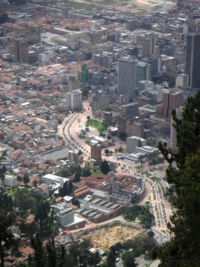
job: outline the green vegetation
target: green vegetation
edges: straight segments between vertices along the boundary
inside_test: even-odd
[[[136,266],[135,263],[135,258],[140,256],[144,254],[148,251],[150,258],[152,258],[153,253],[151,252],[156,250],[157,248],[157,244],[154,239],[148,236],[144,235],[136,238],[133,240],[128,240],[124,243],[118,243],[111,247],[108,253],[106,261],[101,264],[100,266],[105,267],[115,266],[116,258],[120,257],[121,253],[122,254],[123,266],[129,267],[133,267]]]
[[[88,119],[87,122],[86,126],[90,126],[97,129],[98,130],[101,135],[107,128],[105,124],[105,123],[102,122],[98,120],[92,119]]]
[[[42,245],[42,241],[40,236],[37,234],[32,238],[31,243],[34,250],[34,256],[28,260],[28,267],[56,267],[58,266],[63,267],[92,266],[96,266],[100,261],[100,257],[98,252],[93,253],[89,250],[93,247],[89,240],[85,240],[81,242],[72,242],[68,250],[66,250],[65,246],[56,246],[53,238],[49,240],[45,246]]]
[[[136,266],[135,262],[135,258],[133,252],[131,251],[127,251],[123,253],[122,256],[123,263],[124,267],[134,267]]]
[[[110,168],[108,163],[105,159],[103,162],[101,162],[100,168],[102,173],[105,174],[107,174],[110,170]]]
[[[67,196],[65,195],[70,195],[73,191],[73,185],[71,180],[68,181],[70,182],[67,181],[64,183],[62,188],[60,188],[60,192],[59,192],[62,197]],[[75,176],[76,182],[78,179],[78,174],[76,174]]]
[[[18,188],[14,191],[12,191],[13,197],[13,205],[16,210],[16,214],[19,218],[19,227],[22,232],[31,237],[37,230],[39,228],[40,235],[43,237],[48,237],[55,234],[57,231],[57,224],[54,223],[54,218],[53,213],[50,213],[50,205],[48,201],[45,196],[30,189],[26,188],[22,188],[20,189]],[[34,219],[31,223],[27,223],[27,219],[29,215],[34,215]]]
[[[169,242],[164,244],[158,251],[158,256],[161,260],[161,266],[164,267],[174,266],[179,267],[184,267],[192,266],[196,267],[200,266],[200,233],[199,229],[200,213],[200,133],[200,92],[194,97],[189,97],[186,102],[181,118],[177,118],[175,111],[172,114],[177,136],[177,142],[178,152],[174,153],[168,149],[166,144],[160,144],[159,147],[164,157],[169,164],[167,170],[167,176],[168,182],[172,184],[170,192],[171,196],[170,199],[174,208],[173,216],[171,218],[172,224],[168,226],[175,237]]]
[[[153,215],[151,214],[149,210],[149,206],[148,205],[144,206],[140,206],[140,205],[135,204],[130,207],[127,208],[125,212],[125,219],[126,219],[130,221],[134,221],[137,217],[139,219],[142,225],[146,228],[150,228],[152,226],[154,219]]]
[[[14,213],[11,196],[10,198],[3,189],[0,192],[0,254],[1,266],[3,267],[4,265],[4,260],[5,256],[3,242],[7,248],[9,248],[11,244],[11,236],[8,230],[8,226],[9,228],[12,224],[15,218]]]

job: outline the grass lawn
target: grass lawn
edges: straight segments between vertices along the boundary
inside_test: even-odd
[[[87,126],[90,126],[97,129],[101,135],[104,131],[105,131],[107,127],[106,126],[103,122],[93,119],[89,119],[88,121],[87,119]]]

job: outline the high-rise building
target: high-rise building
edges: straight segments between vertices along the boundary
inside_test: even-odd
[[[100,144],[94,144],[92,145],[91,146],[91,159],[96,160],[98,162],[100,162],[102,159],[102,148]]]
[[[19,49],[19,61],[22,63],[29,63],[29,45],[28,41],[22,41],[24,40],[20,41],[19,41],[18,45]]]
[[[142,34],[138,35],[136,40],[137,44],[138,45],[142,48],[141,52],[141,56],[144,57],[148,57],[156,54],[156,50],[157,36],[156,36],[152,33],[145,33],[147,34]]]
[[[150,64],[149,64],[145,62],[140,61],[137,63],[136,70],[136,84],[138,88],[138,82],[144,80],[149,80],[150,78]]]
[[[186,61],[186,72],[189,76],[189,86],[192,88],[200,88],[200,33],[189,33],[187,37],[187,42]]]
[[[130,98],[134,96],[135,96],[136,92],[136,67],[137,61],[128,57],[127,58],[123,58],[119,60],[119,71],[118,76],[119,94],[121,95],[125,95],[129,97]]]
[[[12,39],[10,42],[10,52],[13,57],[13,59],[15,62],[28,63],[29,63],[29,45],[28,41],[20,39]]]
[[[122,113],[125,119],[126,118],[131,117],[138,116],[139,108],[139,107],[138,103],[131,103],[123,105],[122,106]]]
[[[189,81],[188,76],[187,74],[179,74],[176,78],[176,86],[177,88],[181,88],[186,89],[188,86],[188,79]]]
[[[182,104],[183,100],[183,92],[175,89],[170,90],[166,89],[165,89],[163,93],[163,115],[168,118],[172,117],[171,116],[171,113],[173,109],[179,108]]]
[[[82,108],[82,93],[80,89],[76,89],[78,90],[73,90],[72,92],[68,92],[66,95],[66,99],[67,105],[70,110],[81,110]]]

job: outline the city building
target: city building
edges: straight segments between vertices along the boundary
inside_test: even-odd
[[[200,88],[200,33],[189,33],[187,36],[186,56],[186,74],[190,75],[189,76],[189,86],[192,88]]]
[[[63,227],[65,227],[74,222],[74,212],[72,208],[62,208],[64,209],[60,209],[57,213],[56,217],[59,224]]]
[[[142,146],[146,144],[146,140],[137,136],[130,136],[132,137],[128,137],[127,140],[126,144],[127,150],[128,153],[132,153],[136,152],[136,148],[139,146]]]
[[[77,89],[67,93],[66,96],[67,107],[71,110],[74,111],[78,111],[82,109],[82,93],[80,89]]]
[[[146,63],[147,62],[138,61],[138,62],[136,66],[136,84],[138,88],[138,85],[139,81],[146,80],[150,80],[150,64]]]
[[[14,61],[17,62],[25,63],[29,63],[29,45],[28,41],[21,39],[13,39],[11,40],[10,41],[10,52],[12,56]]]
[[[123,116],[127,118],[128,117],[138,116],[139,108],[139,107],[138,103],[131,103],[123,105],[122,106],[122,112]]]
[[[91,159],[92,159],[98,162],[101,162],[102,158],[102,146],[99,144],[92,144],[91,147]]]
[[[186,89],[188,87],[189,83],[189,76],[186,74],[179,74],[176,78],[176,88]]]
[[[137,61],[128,57],[126,58],[121,58],[119,61],[118,77],[119,95],[125,95],[129,97],[130,98],[134,97],[136,94],[136,69]]]
[[[164,89],[163,92],[163,115],[168,118],[171,118],[171,114],[172,110],[178,108],[182,105],[183,101],[183,92],[175,89],[170,90],[166,89]]]
[[[13,187],[17,186],[17,177],[12,175],[5,175],[5,177],[4,184],[9,187]]]

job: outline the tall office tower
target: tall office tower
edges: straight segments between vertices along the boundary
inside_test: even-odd
[[[163,115],[168,118],[172,117],[171,116],[171,113],[173,109],[179,108],[182,104],[183,100],[183,94],[182,92],[175,89],[169,90],[165,89],[163,93]]]
[[[10,53],[12,56],[14,61],[17,62],[19,61],[19,55],[18,44],[18,40],[14,39],[12,39],[11,41],[10,39],[9,45],[9,49]]]
[[[29,61],[29,55],[28,51],[29,45],[28,41],[21,40],[18,42],[19,56],[19,61],[23,63],[28,63]]]
[[[145,62],[140,61],[137,63],[136,70],[136,85],[138,88],[138,82],[144,80],[150,80],[150,64],[149,64]]]
[[[67,106],[69,109],[74,111],[75,110],[81,110],[82,108],[82,93],[80,89],[76,89],[71,92],[67,92],[66,97]]]
[[[144,34],[138,35],[136,41],[137,45],[141,46],[142,50],[141,56],[144,57],[148,57],[156,54],[156,49],[157,37],[152,33],[148,33]]]
[[[161,58],[157,56],[153,56],[151,57],[145,58],[143,61],[149,64],[150,68],[150,76],[149,78],[150,80],[158,75],[159,72],[160,74],[161,70]]]
[[[92,144],[91,147],[91,159],[98,161],[96,162],[101,162],[102,158],[102,146],[99,144]]]
[[[119,60],[118,80],[119,92],[120,95],[125,95],[129,97],[130,98],[134,96],[135,96],[136,92],[136,67],[137,61],[128,57],[127,58],[123,58]]]
[[[17,62],[28,63],[29,61],[29,56],[28,49],[29,45],[28,41],[23,40],[19,39],[12,39],[10,42],[10,53],[12,54],[13,58],[14,61]]]
[[[189,86],[192,88],[200,88],[200,33],[189,33],[187,37],[187,42],[186,61],[186,74],[190,75],[189,76]]]

